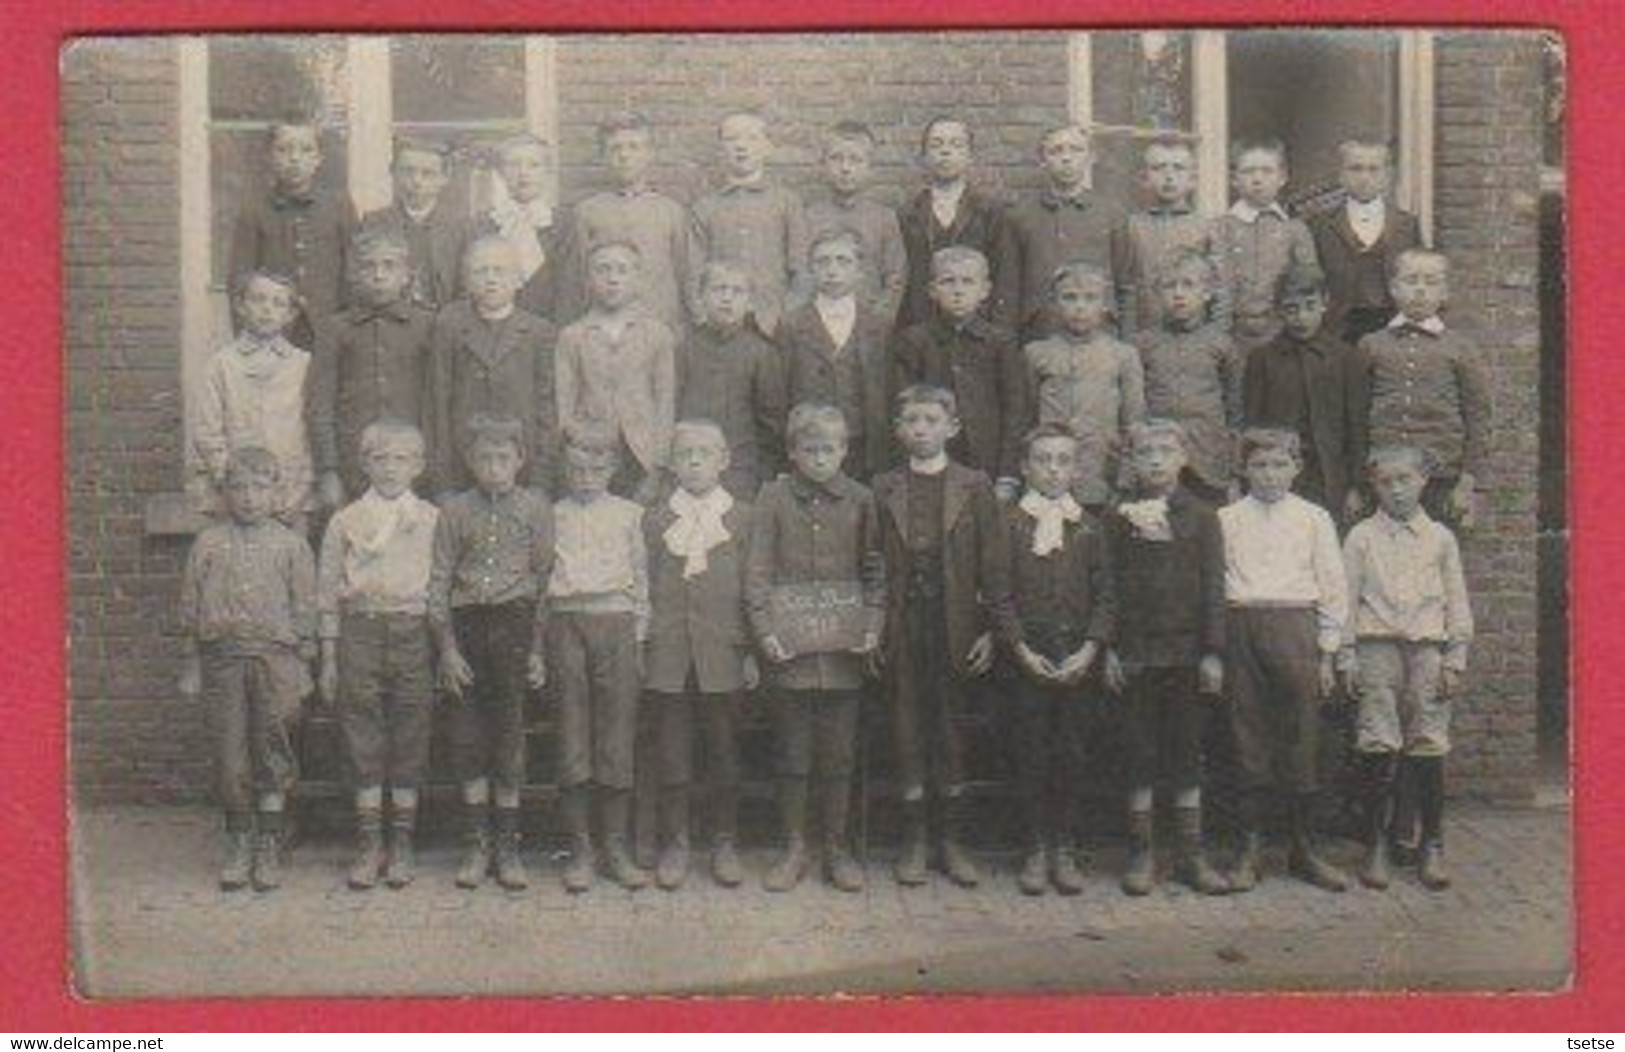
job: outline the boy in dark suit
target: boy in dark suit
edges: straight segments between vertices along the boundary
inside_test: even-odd
[[[734,888],[744,879],[735,844],[739,775],[735,729],[740,693],[754,686],[757,674],[744,615],[743,576],[750,526],[750,509],[720,484],[730,457],[721,428],[708,420],[679,421],[673,431],[671,469],[678,485],[665,502],[650,509],[644,520],[652,613],[645,659],[645,690],[654,697],[659,744],[661,850],[655,880],[661,889],[674,890],[684,882],[689,864],[690,789],[696,723],[703,734],[710,791],[713,875],[719,884]]]
[[[1100,523],[1070,495],[1078,472],[1078,439],[1061,424],[1044,424],[1027,433],[1022,469],[1027,488],[1017,504],[1001,509],[1009,554],[1013,616],[1008,620],[1003,641],[1022,676],[1015,686],[1018,778],[1027,812],[1030,844],[1017,884],[1024,894],[1040,895],[1051,881],[1061,894],[1079,894],[1084,886],[1075,855],[1079,771],[1085,770],[1091,703],[1083,684],[1099,666],[1096,659],[1112,637],[1115,604],[1106,533]]]
[[[1325,272],[1329,299],[1326,326],[1352,347],[1362,338],[1386,325],[1396,312],[1387,279],[1399,253],[1422,244],[1418,218],[1395,207],[1387,198],[1392,172],[1390,148],[1383,142],[1356,139],[1340,143],[1340,182],[1346,198],[1340,206],[1309,219],[1320,265]]]
[[[973,160],[974,134],[964,119],[943,115],[932,118],[922,132],[919,160],[926,173],[927,183],[898,214],[909,269],[897,322],[899,329],[929,320],[932,314],[931,287],[933,261],[936,251],[953,246],[972,248],[991,260],[998,237],[1004,206],[998,199],[969,184],[968,173]]]
[[[1161,777],[1173,791],[1178,840],[1174,877],[1202,894],[1226,894],[1229,882],[1207,862],[1202,843],[1201,782],[1204,727],[1221,698],[1225,633],[1224,552],[1221,528],[1213,508],[1180,485],[1186,439],[1181,425],[1169,420],[1149,420],[1131,427],[1128,440],[1138,500],[1121,503],[1107,521],[1118,605],[1117,638],[1105,661],[1107,685],[1123,697],[1128,746],[1130,859],[1121,884],[1127,895],[1146,895],[1155,887],[1153,787]]]
[[[874,480],[884,555],[890,583],[886,651],[897,774],[905,822],[905,845],[894,874],[902,885],[922,885],[928,877],[928,808],[937,808],[937,842],[943,867],[953,882],[967,888],[980,883],[979,869],[964,848],[966,775],[956,718],[964,684],[987,674],[993,663],[995,622],[1010,618],[1007,555],[993,487],[985,474],[956,464],[947,455],[947,444],[961,428],[954,394],[942,388],[915,384],[897,396],[896,435],[908,454],[908,464],[880,475]]]
[[[1357,483],[1363,452],[1366,395],[1350,350],[1325,322],[1328,303],[1323,275],[1311,266],[1289,267],[1276,286],[1276,307],[1284,329],[1248,356],[1243,373],[1243,417],[1247,428],[1280,428],[1298,433],[1303,465],[1294,485],[1295,491],[1329,511],[1340,522],[1351,523],[1360,511]]]
[[[508,198],[484,214],[475,225],[474,234],[479,238],[494,234],[512,245],[520,277],[516,301],[521,309],[560,324],[574,319],[559,317],[571,244],[567,215],[547,200],[549,167],[548,147],[542,140],[526,132],[503,141],[495,149],[496,169]]]
[[[390,206],[367,213],[360,222],[364,231],[387,230],[403,239],[408,246],[410,273],[407,294],[409,301],[432,312],[451,302],[459,294],[463,256],[471,233],[465,209],[460,210],[442,199],[449,180],[450,150],[442,144],[420,139],[399,139],[396,144],[392,173],[394,196]]]

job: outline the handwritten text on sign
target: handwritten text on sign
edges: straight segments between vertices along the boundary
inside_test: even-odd
[[[849,651],[861,648],[869,622],[861,587],[857,582],[813,582],[776,585],[772,594],[772,610],[775,630],[779,639],[792,653],[805,654]]]

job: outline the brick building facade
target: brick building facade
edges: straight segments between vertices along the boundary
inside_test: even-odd
[[[185,475],[183,377],[202,357],[223,315],[212,245],[220,216],[244,188],[243,143],[254,131],[222,68],[196,39],[81,41],[65,53],[62,68],[71,750],[75,786],[86,800],[200,799],[210,786],[206,715],[176,692],[175,596],[188,537],[172,512]],[[1158,33],[926,35],[803,38],[571,37],[492,44],[491,61],[469,60],[470,38],[438,57],[434,43],[325,39],[335,63],[304,71],[335,130],[328,166],[365,208],[383,203],[391,130],[487,132],[529,125],[558,142],[560,198],[571,201],[594,186],[592,124],[607,111],[630,106],[648,112],[660,129],[661,183],[690,198],[709,176],[713,123],[727,107],[763,108],[777,124],[779,170],[791,185],[810,186],[817,129],[836,120],[860,116],[878,128],[880,190],[897,201],[914,180],[909,164],[920,125],[940,110],[965,112],[977,129],[982,182],[1009,196],[1032,188],[1031,150],[1041,127],[1071,118],[1101,129],[1101,193],[1126,195],[1130,158],[1149,121],[1186,130],[1199,142],[1204,206],[1223,202],[1223,139],[1269,114],[1270,82],[1235,56],[1266,54],[1239,39],[1269,35],[1213,32],[1182,35],[1170,48]],[[1540,349],[1537,220],[1542,109],[1541,37],[1530,34],[1371,34],[1318,65],[1336,75],[1376,77],[1381,91],[1290,100],[1299,107],[1326,106],[1329,124],[1380,121],[1401,146],[1400,200],[1422,212],[1455,265],[1454,320],[1480,336],[1493,382],[1498,422],[1482,526],[1465,548],[1481,635],[1451,767],[1462,787],[1506,798],[1528,793],[1536,759],[1536,525]],[[473,69],[513,102],[499,114],[456,110],[459,72]],[[1294,181],[1305,195],[1331,176],[1324,142],[1295,161]],[[348,102],[380,87],[393,115],[361,111]],[[451,109],[424,115],[423,83]]]

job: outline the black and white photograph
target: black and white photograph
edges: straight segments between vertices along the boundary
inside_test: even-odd
[[[60,50],[72,988],[92,1000],[303,996],[864,995],[1059,993],[1565,991],[1575,965],[1570,786],[1563,40],[1533,28],[1079,28],[785,33],[89,36]]]

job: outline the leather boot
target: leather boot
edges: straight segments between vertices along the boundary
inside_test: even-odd
[[[849,819],[851,788],[847,778],[823,779],[820,789],[824,842],[824,864],[825,876],[830,885],[843,892],[854,893],[862,890],[865,884],[864,872],[850,851]]]
[[[225,818],[226,828],[227,852],[219,874],[219,886],[224,891],[240,890],[250,883],[253,865],[254,835],[252,813],[232,811],[227,813]]]
[[[1258,791],[1245,792],[1240,801],[1240,815],[1242,830],[1240,844],[1231,869],[1225,876],[1232,893],[1248,893],[1258,885],[1261,871],[1262,841],[1262,827],[1264,812],[1264,799]]]
[[[508,890],[522,890],[528,887],[528,876],[522,858],[522,836],[520,824],[520,813],[517,807],[498,807],[495,811],[495,868],[498,885]]]
[[[797,886],[805,875],[808,865],[806,842],[806,828],[808,785],[806,778],[782,778],[779,784],[779,807],[785,841],[783,851],[764,879],[764,889],[770,892],[786,892]]]
[[[649,884],[649,874],[637,865],[633,857],[629,837],[630,831],[632,794],[629,790],[600,789],[600,800],[606,876],[628,891],[640,890]]]
[[[903,850],[894,865],[894,876],[898,883],[904,886],[923,886],[928,880],[929,849],[926,806],[924,799],[903,801]]]
[[[488,810],[484,804],[474,805],[465,804],[464,829],[465,854],[455,879],[456,886],[472,890],[482,884],[490,869],[491,857],[491,842]]]
[[[415,878],[415,861],[414,838],[416,819],[416,808],[396,806],[391,817],[387,864],[384,878],[387,885],[394,889],[401,889],[411,884]]]
[[[737,887],[743,882],[745,874],[737,849],[738,788],[732,785],[716,785],[711,795],[712,849],[711,868],[712,876],[719,885],[726,887]]]
[[[280,888],[283,845],[284,816],[282,811],[261,811],[258,816],[258,829],[252,857],[252,884],[255,890],[263,892]]]
[[[570,858],[564,869],[562,877],[564,888],[572,894],[588,891],[594,882],[595,870],[594,850],[591,837],[588,786],[564,787],[561,796],[561,810],[570,844]]]
[[[1385,890],[1391,883],[1389,852],[1389,812],[1393,795],[1395,756],[1387,753],[1373,753],[1361,757],[1365,801],[1364,828],[1366,852],[1358,872],[1358,878],[1364,886],[1378,890]]]
[[[357,808],[356,816],[357,850],[347,875],[347,884],[353,890],[368,890],[375,887],[380,877],[384,861],[384,850],[381,811],[375,808]]]
[[[1024,894],[1032,896],[1042,896],[1048,888],[1049,854],[1048,845],[1043,835],[1036,832],[1032,836],[1017,881],[1019,890]]]
[[[659,888],[670,891],[678,888],[685,882],[690,862],[690,791],[686,784],[662,787],[660,803],[661,849],[657,865],[656,882]]]
[[[1128,818],[1129,856],[1121,884],[1124,893],[1135,897],[1149,895],[1156,885],[1154,835],[1154,812],[1150,810],[1130,810]]]
[[[1309,794],[1297,794],[1292,801],[1290,812],[1290,837],[1289,870],[1304,881],[1329,892],[1342,892],[1348,890],[1348,878],[1343,872],[1324,859],[1319,853],[1312,831],[1312,815],[1313,797]]]
[[[1443,890],[1450,886],[1451,880],[1445,865],[1442,837],[1442,827],[1444,804],[1444,757],[1414,757],[1417,770],[1418,804],[1422,832],[1420,856],[1418,861],[1420,882],[1429,890]]]
[[[1177,853],[1173,872],[1174,878],[1202,895],[1223,895],[1230,891],[1229,882],[1209,862],[1205,852],[1200,806],[1175,808],[1177,843]]]
[[[969,825],[967,813],[968,805],[963,795],[941,797],[942,817],[942,831],[941,848],[943,867],[950,880],[959,887],[970,888],[978,886],[981,879],[980,869],[965,846],[965,833]]]

